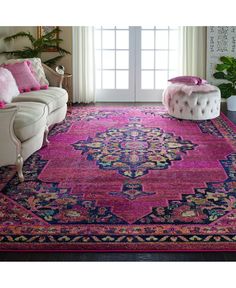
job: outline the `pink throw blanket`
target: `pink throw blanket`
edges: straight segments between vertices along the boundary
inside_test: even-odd
[[[218,90],[218,88],[214,86],[209,84],[197,85],[188,85],[181,83],[176,83],[168,86],[164,91],[162,97],[162,101],[165,106],[169,107],[170,100],[172,99],[173,95],[175,95],[177,93],[180,95],[185,95],[189,96],[194,92],[201,92],[205,93],[213,91]]]

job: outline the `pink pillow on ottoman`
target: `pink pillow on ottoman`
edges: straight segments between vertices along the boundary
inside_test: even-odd
[[[178,76],[180,77],[176,77],[168,80],[169,82],[174,83],[182,83],[192,85],[199,85],[206,84],[207,82],[206,80],[196,76]]]
[[[3,67],[9,70],[12,74],[15,79],[20,92],[22,93],[25,92],[29,92],[32,90],[40,90],[40,84],[35,78],[31,71],[30,66],[30,62],[28,61],[24,61],[22,62],[11,64],[4,64]]]
[[[19,91],[15,80],[11,72],[8,70],[4,68],[0,67],[0,102],[9,103],[11,102],[14,97],[18,96],[20,92]]]

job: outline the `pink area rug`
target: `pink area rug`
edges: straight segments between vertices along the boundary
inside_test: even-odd
[[[42,149],[30,157],[24,165],[25,183],[19,183],[13,167],[0,168],[0,250],[49,251],[202,251],[232,251],[236,249],[236,127],[223,115],[213,120],[203,121],[192,121],[180,120],[170,117],[163,107],[88,107],[74,107],[63,123],[54,127],[49,134],[50,145]]]

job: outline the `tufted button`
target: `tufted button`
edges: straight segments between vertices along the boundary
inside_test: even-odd
[[[200,105],[200,102],[197,101],[197,105]]]
[[[174,106],[172,109],[173,113],[174,111]]]
[[[210,101],[209,103],[209,99],[206,104],[209,105]]]
[[[183,103],[187,106],[188,106],[188,102],[186,101]]]
[[[191,108],[190,113],[193,114],[193,110]]]
[[[182,107],[179,111],[180,111],[181,114],[183,111]]]
[[[176,100],[176,104],[178,104],[178,100]]]
[[[205,112],[205,110],[200,111],[202,112],[203,115]]]
[[[213,113],[213,109],[211,109],[211,113]]]

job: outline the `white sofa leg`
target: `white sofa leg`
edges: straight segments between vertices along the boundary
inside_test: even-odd
[[[48,139],[49,130],[48,126],[46,126],[44,134],[43,146],[46,146],[50,143]]]
[[[21,155],[19,154],[16,161],[16,167],[18,175],[20,182],[24,182],[24,177],[22,169],[23,167],[23,159]]]

